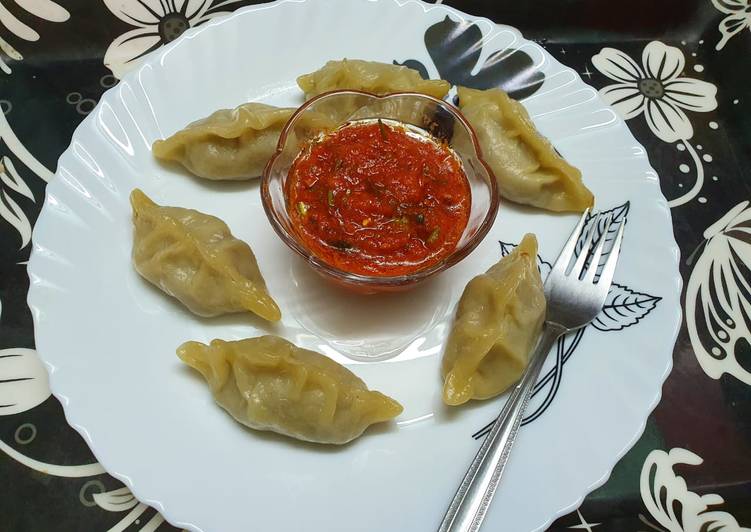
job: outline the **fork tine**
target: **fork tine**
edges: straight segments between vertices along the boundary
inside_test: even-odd
[[[602,272],[597,283],[606,293],[612,283],[621,246],[625,226],[625,222],[621,222],[620,226],[609,255]]]
[[[563,275],[566,271],[571,259],[573,255],[583,227],[590,212],[589,207],[583,213],[577,225],[574,229],[554,265],[553,266],[551,273]]]
[[[583,281],[591,283],[594,282],[594,278],[599,267],[599,264],[610,225],[611,225],[613,218],[611,213],[606,221],[600,238],[595,249],[592,254],[588,269],[584,276]]]
[[[599,220],[599,214],[595,214],[593,218],[593,223],[587,236],[585,242],[575,263],[571,270],[570,274],[576,279],[580,278],[586,264],[586,260],[589,254],[590,247],[593,241],[594,236]]]

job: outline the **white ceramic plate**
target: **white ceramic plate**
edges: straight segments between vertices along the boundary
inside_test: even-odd
[[[429,73],[476,85],[489,79],[511,88],[520,78],[537,80],[537,88],[524,102],[541,130],[572,163],[581,168],[600,208],[628,216],[626,238],[608,310],[587,330],[560,343],[530,411],[534,419],[522,431],[488,517],[487,530],[536,530],[578,505],[583,496],[606,479],[612,467],[640,435],[671,365],[671,354],[680,319],[678,260],[668,209],[646,154],[622,122],[578,76],[514,30],[440,6],[390,0],[296,0],[248,8],[199,28],[154,55],[107,94],[76,131],[70,147],[62,156],[34,234],[29,301],[35,317],[37,348],[50,369],[52,390],[63,403],[68,420],[83,436],[103,465],[143,501],[156,506],[175,525],[208,532],[325,530],[330,531],[435,530],[456,487],[479,444],[473,436],[499,412],[503,398],[449,411],[440,402],[439,359],[453,308],[466,281],[499,259],[526,231],[538,234],[542,258],[553,261],[577,216],[558,216],[503,204],[495,227],[473,255],[429,284],[406,294],[365,298],[343,294],[318,280],[275,236],[261,209],[258,184],[209,184],[160,166],[151,157],[150,143],[215,110],[253,100],[297,106],[302,100],[294,79],[336,57],[422,62]],[[397,423],[372,430],[349,447],[331,448],[300,444],[272,435],[246,431],[212,403],[206,384],[176,358],[174,349],[185,340],[236,339],[271,332],[347,364],[371,386],[397,398],[406,408]],[[236,235],[252,244],[270,288],[285,313],[282,324],[270,327],[246,315],[207,320],[197,319],[139,278],[130,265],[131,229],[128,194],[140,186],[158,202],[196,208],[223,217]],[[388,360],[353,361],[381,354]]]

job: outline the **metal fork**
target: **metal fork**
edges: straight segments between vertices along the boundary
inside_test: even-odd
[[[547,312],[541,337],[526,370],[511,395],[471,464],[445,515],[437,532],[477,532],[480,528],[502,475],[540,371],[551,348],[560,336],[585,326],[593,320],[602,309],[612,282],[623,236],[625,221],[621,223],[606,261],[598,277],[597,272],[612,219],[611,215],[606,221],[601,236],[590,253],[600,216],[594,214],[592,226],[573,265],[569,267],[586,223],[589,209],[583,215],[564,247],[544,285],[547,307]]]

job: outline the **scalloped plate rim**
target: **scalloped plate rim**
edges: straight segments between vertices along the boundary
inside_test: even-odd
[[[109,465],[109,457],[99,458],[104,453],[97,446],[84,426],[78,423],[74,412],[69,409],[70,399],[56,384],[55,374],[60,370],[46,359],[44,353],[38,348],[39,354],[50,374],[50,386],[53,394],[63,405],[66,420],[83,438],[94,455],[111,475],[125,484],[139,500],[155,508],[174,526],[202,530],[188,521],[183,521],[158,499],[141,494],[141,489],[128,475]],[[660,386],[639,427],[618,453],[609,460],[610,464],[598,479],[591,482],[585,492],[576,496],[572,502],[548,517],[536,530],[546,529],[558,518],[576,509],[591,491],[603,485],[611,475],[613,468],[633,446],[643,434],[649,417],[661,399],[663,386],[673,367],[672,352],[659,380]],[[246,6],[238,9],[228,15],[215,18],[198,27],[191,28],[180,38],[147,55],[138,68],[126,74],[121,81],[133,80],[144,67],[157,65],[163,56],[184,40],[203,32],[219,26],[240,15],[252,12],[280,8],[287,4],[319,3],[323,0],[277,0],[265,4]],[[536,42],[526,39],[519,30],[511,26],[494,22],[488,18],[470,15],[451,6],[440,4],[428,4],[419,0],[362,0],[370,2],[394,2],[400,7],[412,4],[420,5],[425,13],[437,10],[465,19],[487,23],[495,28],[510,31],[525,45],[536,49],[562,71],[570,72],[575,77],[575,81],[591,88],[574,69],[562,64]],[[669,335],[671,345],[675,345],[682,325],[683,315],[680,299],[684,282],[679,272],[680,251],[673,234],[669,250],[675,258],[671,268],[674,272],[673,291],[679,302],[672,317],[673,325]],[[32,282],[28,291],[27,301],[32,313],[36,344],[44,344],[37,332],[44,320],[42,316],[43,312],[37,302],[44,299],[44,292]],[[82,129],[94,120],[94,110],[77,126],[71,138],[71,143],[61,155],[59,161],[72,157],[74,143]],[[665,197],[658,188],[657,205],[672,223],[672,216]],[[51,180],[45,191],[44,206],[60,180],[56,170],[55,179]],[[28,264],[29,277],[33,274],[39,255],[34,245]],[[632,138],[635,145],[643,147],[633,135],[623,120],[617,115],[618,125],[625,129]],[[103,94],[97,107],[108,98],[112,98],[119,85],[115,85]],[[604,108],[610,108],[597,92],[596,97]],[[647,158],[646,165],[657,175]],[[37,235],[37,225],[35,225],[32,238]],[[437,514],[443,512],[445,508],[436,508]],[[39,217],[40,222],[45,213],[43,209]]]

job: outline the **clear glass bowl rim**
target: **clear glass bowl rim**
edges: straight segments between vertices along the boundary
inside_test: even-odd
[[[274,230],[284,243],[319,271],[340,281],[365,287],[401,286],[418,282],[456,265],[473,251],[486,236],[496,219],[500,203],[497,181],[493,172],[484,159],[476,132],[458,108],[449,102],[416,92],[398,92],[381,95],[359,90],[345,89],[325,92],[308,100],[295,111],[282,129],[276,150],[265,166],[261,179],[261,196],[263,208]],[[362,95],[378,100],[387,100],[397,97],[410,96],[431,101],[445,108],[469,133],[475,156],[488,174],[490,190],[490,205],[483,220],[470,240],[435,265],[409,274],[394,276],[370,276],[351,273],[328,264],[314,255],[286,230],[279,219],[273,206],[269,189],[272,168],[284,149],[290,130],[300,115],[319,101],[343,95]]]

